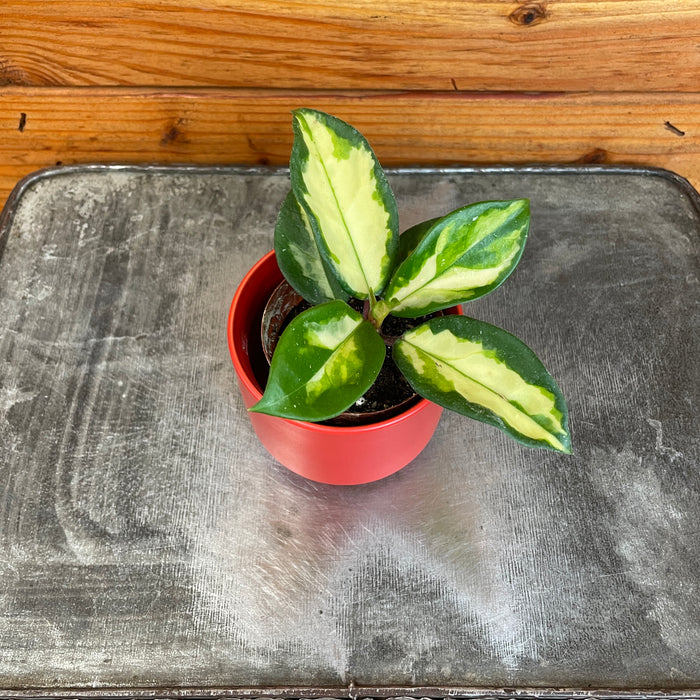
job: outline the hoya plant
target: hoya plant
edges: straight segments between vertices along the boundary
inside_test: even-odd
[[[360,399],[377,378],[387,353],[382,328],[387,316],[418,318],[487,295],[503,283],[519,263],[528,233],[530,216],[528,199],[477,202],[414,226],[399,236],[397,205],[385,174],[368,142],[354,127],[335,117],[309,108],[293,112],[294,141],[290,161],[291,190],[281,208],[275,230],[275,252],[280,269],[291,286],[313,306],[293,319],[280,338],[272,359],[265,394],[250,410],[286,418],[317,422],[338,416]],[[407,331],[392,345],[392,358],[416,393],[444,407],[497,427],[524,445],[571,453],[566,404],[559,388],[536,355],[524,343],[503,329],[464,315],[437,315]],[[347,303],[351,296],[365,303],[353,308]]]

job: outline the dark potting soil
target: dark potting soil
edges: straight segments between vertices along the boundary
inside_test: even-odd
[[[367,391],[348,411],[354,413],[367,413],[386,410],[399,405],[412,398],[419,400],[413,389],[398,368],[392,357],[392,345],[404,332],[420,325],[436,313],[431,315],[417,318],[401,318],[388,316],[382,324],[382,333],[385,338],[386,354],[384,362],[379,374],[373,385]],[[362,312],[363,302],[351,298],[348,303],[357,310]]]
[[[400,404],[413,396],[415,392],[394,363],[391,353],[391,349],[387,347],[385,359],[379,374],[373,384],[364,395],[348,410],[355,413],[367,413],[384,410]]]

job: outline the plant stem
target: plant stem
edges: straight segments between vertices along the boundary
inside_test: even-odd
[[[369,319],[377,330],[379,332],[381,332],[381,327],[384,320],[390,311],[390,307],[385,301],[381,300],[377,301],[375,298],[374,304],[370,304],[370,312]]]

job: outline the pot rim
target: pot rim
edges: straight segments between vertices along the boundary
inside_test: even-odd
[[[262,399],[262,392],[258,384],[244,366],[239,354],[239,349],[234,339],[234,321],[239,310],[244,306],[247,287],[252,279],[259,273],[260,269],[270,264],[270,258],[276,256],[273,250],[266,254],[251,267],[241,281],[234,295],[229,311],[227,325],[227,332],[228,346],[234,367],[239,377],[256,401]],[[292,419],[276,417],[278,419],[294,425],[301,429],[322,433],[334,433],[338,431],[351,434],[357,434],[376,431],[404,421],[423,410],[432,403],[428,400],[422,397],[417,403],[406,410],[390,418],[377,422],[356,426],[332,426]]]

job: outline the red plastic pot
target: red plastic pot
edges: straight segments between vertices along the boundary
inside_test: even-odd
[[[427,445],[438,424],[442,408],[422,398],[417,404],[398,416],[370,425],[339,427],[286,419],[257,413],[248,414],[259,440],[276,460],[299,475],[323,483],[341,485],[361,484],[381,479],[399,470],[413,460]],[[233,299],[228,320],[228,343],[239,386],[247,409],[261,398],[266,378],[267,366],[260,339],[260,326],[265,303],[282,278],[273,250],[252,267],[240,284]]]

